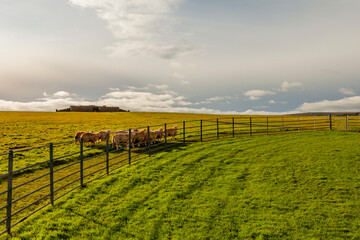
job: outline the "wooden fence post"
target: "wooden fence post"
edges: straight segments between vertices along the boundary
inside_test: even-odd
[[[149,158],[151,156],[150,141],[150,128],[148,125],[147,130],[148,136],[147,147],[148,145],[148,150]]]
[[[217,139],[219,139],[219,121],[217,117]]]
[[[200,140],[202,143],[203,139],[203,120],[200,120]]]
[[[267,117],[267,130],[266,131],[268,136],[269,132],[269,117]]]
[[[314,115],[314,131],[316,131],[316,115]]]
[[[282,134],[284,134],[284,116],[282,116]]]
[[[131,127],[129,130],[129,137],[128,142],[129,140],[128,145],[128,151],[129,165],[131,165],[131,142],[132,138],[131,133]]]
[[[53,172],[53,143],[50,143],[50,160],[49,164],[50,168],[50,200],[53,207],[54,205],[54,189]]]
[[[109,142],[110,134],[111,133],[107,132],[106,141],[106,172],[108,176],[109,174]]]
[[[250,119],[249,125],[250,130],[249,128],[250,131],[250,136],[252,136],[252,117],[250,117],[250,118],[249,121]]]
[[[232,129],[233,139],[235,136],[235,121],[233,116],[232,121]]]
[[[186,141],[185,143],[186,140],[185,135],[185,121],[183,121],[183,143],[185,146]]]
[[[8,166],[8,183],[7,202],[7,215],[6,226],[7,232],[10,236],[11,232],[11,224],[12,216],[11,218],[12,212],[12,187],[13,169],[13,152],[11,149],[9,153]]]
[[[349,117],[348,119],[349,115],[346,115],[346,130],[349,131]]]
[[[330,113],[329,118],[329,130],[332,130],[332,116]]]

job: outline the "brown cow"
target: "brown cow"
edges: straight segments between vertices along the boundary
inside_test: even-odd
[[[98,133],[88,132],[87,133],[83,133],[80,138],[84,139],[83,140],[84,145],[86,145],[87,142],[91,142],[92,144],[96,144],[96,143],[99,139],[99,135]]]
[[[107,136],[108,132],[110,135],[111,131],[112,130],[105,130],[107,131],[101,130],[103,131],[100,131],[96,134],[99,134],[99,139],[101,142],[106,141]]]
[[[146,145],[146,143],[148,139],[148,134],[147,130],[143,129],[142,130],[138,130],[136,133],[135,138],[135,143],[137,146],[141,146]]]
[[[173,141],[174,139],[175,141],[175,137],[177,134],[177,127],[179,126],[173,126],[173,128],[167,130],[166,136],[171,136]]]
[[[80,141],[81,136],[83,133],[87,133],[84,131],[80,131],[76,133],[74,137],[75,143],[79,141]],[[92,131],[90,131],[90,133],[95,133]]]

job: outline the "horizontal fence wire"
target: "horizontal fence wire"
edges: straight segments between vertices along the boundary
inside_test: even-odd
[[[78,170],[78,171],[71,173],[70,174],[60,178],[61,179],[58,179],[52,182],[54,183],[54,184],[63,180],[78,173],[80,173],[81,170]]]
[[[26,170],[30,168],[33,168],[37,166],[45,164],[45,163],[49,163],[49,160],[41,162],[31,165],[28,166],[12,172],[12,174],[16,174],[22,171]]]
[[[21,200],[22,199],[23,199],[41,190],[49,186],[50,186],[50,184],[46,184],[48,185],[45,185],[31,192],[26,194],[19,198],[13,201],[12,200],[12,204],[13,204]]]
[[[23,212],[27,213],[27,209],[34,205],[39,203],[52,196],[52,200],[29,214],[10,226],[12,228],[32,215],[57,200],[82,186],[106,175],[131,163],[135,163],[155,153],[170,150],[190,142],[197,142],[229,137],[278,134],[313,131],[331,130],[346,131],[355,130],[360,132],[360,117],[328,116],[272,116],[268,117],[260,116],[244,116],[240,117],[231,117],[209,118],[201,120],[193,120],[177,122],[120,130],[121,134],[129,135],[130,129],[131,135],[126,142],[117,149],[113,147],[111,136],[115,131],[100,136],[101,144],[95,144],[91,136],[87,136],[78,141],[71,140],[11,151],[0,154],[0,156],[10,155],[35,149],[46,148],[72,143],[80,147],[81,150],[37,163],[0,175],[0,179],[8,178],[8,181],[18,177],[20,172],[27,174],[36,171],[43,172],[49,168],[49,164],[64,165],[49,171],[26,182],[21,183],[10,189],[14,190],[29,184],[30,188],[37,181],[49,175],[60,173],[58,178],[22,196],[18,196],[11,204],[21,203],[24,198],[33,198],[42,190],[64,181],[64,185],[37,199],[30,204],[23,206],[10,215],[11,218]],[[76,171],[64,174],[59,172],[68,168]],[[77,182],[81,183],[68,190],[64,190]],[[173,136],[173,126],[177,126],[174,141]],[[69,178],[79,173],[80,178],[74,179]],[[3,190],[0,195],[9,194],[9,190]],[[8,220],[8,216],[0,221],[0,225]],[[9,205],[5,204],[0,210],[8,209]],[[84,153],[95,150],[100,152],[86,154]],[[104,144],[104,135],[109,140]],[[130,144],[134,146],[129,149],[125,146]],[[85,146],[85,142],[90,142],[91,146]],[[66,164],[59,161],[66,158]],[[87,162],[92,163],[88,166],[83,165]],[[54,193],[60,194],[54,199]],[[124,158],[119,161],[113,161],[119,158]],[[8,228],[0,234],[7,232]],[[87,177],[88,181],[82,182]],[[90,169],[94,170],[88,174]],[[155,139],[147,139],[152,138],[156,135]],[[104,170],[104,174],[99,173]]]
[[[77,152],[73,153],[66,155],[58,157],[53,159],[54,161],[68,157],[76,155],[77,155],[81,152]]]
[[[62,186],[55,190],[54,189],[54,193],[55,193],[65,188],[78,181],[82,179],[80,178],[77,179],[70,182],[65,185]]]
[[[50,173],[45,173],[47,174],[44,174],[40,176],[28,181],[18,185],[12,188],[12,190],[16,189],[23,186],[35,181],[40,179],[46,176],[50,175]]]
[[[47,147],[50,145],[48,144],[45,145],[33,147],[22,149],[17,150],[13,150],[13,153],[17,153],[21,152],[28,151],[41,148],[46,147]]]
[[[10,216],[12,217],[23,211],[33,205],[50,196],[50,194],[46,195],[37,200],[26,206],[17,211]]]

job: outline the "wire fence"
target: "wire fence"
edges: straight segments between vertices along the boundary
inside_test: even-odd
[[[124,130],[114,133],[109,132],[102,136],[101,142],[92,144],[91,137],[84,137],[76,141],[68,141],[48,144],[36,147],[21,149],[0,154],[0,236],[6,233],[11,234],[12,229],[35,213],[50,205],[54,205],[57,200],[80,187],[84,187],[90,182],[109,174],[113,171],[157,153],[169,150],[195,142],[209,141],[222,138],[261,135],[280,134],[301,132],[334,130],[339,131],[360,131],[360,116],[333,116],[263,116],[249,117],[241,116],[233,118],[226,117],[222,118],[197,120],[168,123],[161,125],[149,126]]]

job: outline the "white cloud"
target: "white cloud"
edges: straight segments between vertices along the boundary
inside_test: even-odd
[[[347,97],[342,99],[329,101],[330,100],[326,100],[310,103],[304,102],[301,106],[296,109],[303,112],[315,112],[342,111],[360,111],[360,96],[355,96],[353,97]]]
[[[281,86],[280,92],[281,91],[285,92],[288,91],[289,88],[299,88],[303,86],[302,82],[292,82],[284,81]]]
[[[236,97],[228,96],[218,96],[214,97],[208,98],[202,101],[195,103],[194,103],[195,105],[204,104],[209,104],[215,101],[217,101],[230,100],[235,98]],[[227,102],[228,103],[230,101],[227,101]]]
[[[257,100],[264,96],[269,95],[275,95],[276,93],[271,91],[265,90],[250,90],[246,92],[243,94],[249,98],[249,100]]]
[[[166,90],[170,87],[169,86],[164,84],[162,85],[155,85],[154,87],[161,90]]]
[[[71,4],[81,7],[95,9],[98,17],[107,23],[107,27],[112,33],[117,41],[110,49],[112,55],[120,55],[129,54],[133,55],[142,54],[155,56],[166,59],[174,59],[179,56],[187,54],[193,51],[192,47],[184,40],[181,41],[176,39],[180,38],[179,33],[173,33],[170,27],[174,24],[175,20],[171,15],[184,0],[93,0],[69,0]]]
[[[120,89],[118,88],[109,88],[110,91],[120,91]]]
[[[276,103],[275,100],[269,100],[268,103],[271,104],[275,104]]]
[[[40,98],[34,101],[28,102],[21,102],[0,100],[0,111],[55,111],[55,109],[61,109],[66,108],[72,105],[97,105],[118,106],[123,109],[134,111],[159,112],[182,112],[219,114],[223,113],[222,111],[208,108],[197,108],[185,107],[187,106],[194,105],[194,103],[187,101],[184,96],[181,96],[177,93],[168,89],[167,85],[150,85],[145,88],[151,88],[161,90],[161,93],[156,93],[148,91],[144,91],[130,87],[126,90],[121,91],[117,88],[111,88],[112,90],[97,100],[91,101],[78,97],[76,94],[72,94],[64,91],[59,91],[53,94],[46,94],[46,97]],[[228,113],[236,113],[235,112],[225,112]]]
[[[65,91],[59,91],[54,94],[52,95],[55,97],[66,97],[70,96],[70,93],[69,93]]]
[[[351,89],[341,88],[340,87],[339,92],[345,95],[355,95],[355,92]]]
[[[250,109],[243,112],[235,111],[224,111],[208,108],[199,108],[189,107],[189,106],[198,104],[186,101],[185,97],[178,94],[172,91],[168,91],[161,93],[128,89],[122,91],[118,90],[109,92],[97,100],[91,101],[81,98],[76,94],[68,93],[68,96],[60,97],[54,95],[63,95],[58,93],[66,91],[60,91],[54,94],[47,94],[47,98],[40,98],[35,101],[27,102],[23,102],[0,100],[0,111],[48,111],[52,112],[56,109],[63,109],[73,105],[97,105],[118,106],[123,109],[141,112],[174,112],[193,113],[216,114],[282,114],[260,111],[255,111]],[[218,97],[209,98],[205,101],[219,101],[228,99],[232,99],[235,97],[228,96]]]

